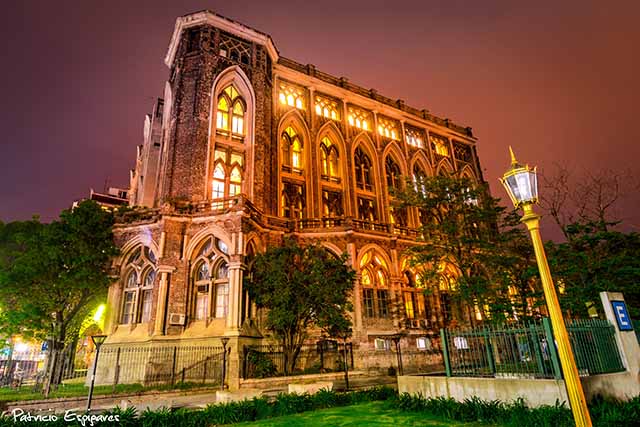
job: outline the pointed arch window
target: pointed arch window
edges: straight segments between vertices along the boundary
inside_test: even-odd
[[[215,199],[224,198],[225,194],[225,182],[226,176],[223,164],[219,163],[215,166],[213,178],[212,198]]]
[[[358,147],[355,152],[354,158],[356,177],[356,184],[358,188],[369,191],[373,191],[372,178],[372,163],[369,157],[362,149]]]
[[[327,181],[340,182],[339,157],[339,153],[337,148],[328,137],[324,137],[321,141],[320,150],[321,148],[322,174],[322,179]]]
[[[230,186],[229,195],[234,196],[240,194],[241,191],[242,177],[239,167],[235,166],[232,170],[230,177]]]
[[[244,101],[236,89],[233,85],[228,85],[218,97],[216,121],[216,127],[219,133],[226,134],[230,133],[235,137],[241,137],[245,135],[245,117],[246,107]]]
[[[194,267],[192,271],[194,296],[192,306],[193,320],[208,320],[212,318],[225,318],[228,312],[229,298],[229,279],[227,254],[221,249],[226,249],[226,244],[210,235],[202,245],[194,262]]]
[[[389,155],[386,159],[385,164],[386,177],[387,181],[387,186],[396,190],[400,190],[401,186],[401,173],[400,168],[393,158]]]
[[[284,131],[281,136],[281,160],[282,170],[286,172],[291,172],[301,174],[304,167],[304,160],[303,143],[300,137],[293,127],[289,126]]]
[[[388,271],[386,263],[376,254],[372,252],[368,252],[362,259],[360,266],[361,277],[360,282],[363,288],[363,293],[364,313],[367,318],[390,318],[390,297],[388,289]]]
[[[131,324],[151,321],[151,313],[154,284],[156,279],[156,258],[152,251],[148,248],[141,245],[132,251],[123,267],[124,274],[122,278],[123,290],[122,304],[120,318],[120,324]]]
[[[242,191],[243,172],[242,168],[243,160],[243,155],[238,153],[223,151],[225,150],[215,150],[215,166],[213,171],[212,184],[212,194],[211,198],[215,200],[239,195]]]

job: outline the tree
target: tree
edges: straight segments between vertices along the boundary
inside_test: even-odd
[[[451,296],[467,307],[466,317],[471,323],[478,314],[484,320],[498,321],[505,318],[505,313],[510,316],[514,309],[510,287],[515,283],[524,301],[532,296],[531,282],[535,280],[535,274],[525,274],[523,269],[531,265],[532,255],[524,249],[526,239],[516,215],[501,207],[498,199],[491,197],[485,185],[478,185],[468,178],[443,176],[421,178],[407,184],[406,190],[395,194],[403,207],[416,207],[420,213],[421,222],[419,243],[409,249],[412,264],[422,271],[423,278],[438,283],[445,264],[451,266],[457,273],[456,283],[457,289]],[[520,313],[528,313],[526,309],[520,309]]]
[[[623,292],[628,303],[631,317],[640,316],[640,251],[640,234],[603,230],[599,223],[588,224],[573,224],[567,227],[568,241],[564,243],[547,242],[546,247],[553,276],[557,285],[561,306],[573,316],[580,317],[588,317],[599,305],[599,292],[606,291]]]
[[[256,256],[251,273],[247,278],[245,286],[258,307],[266,310],[266,326],[283,347],[285,375],[293,372],[297,358],[310,328],[318,328],[333,337],[350,334],[351,321],[349,316],[352,306],[349,299],[355,276],[354,270],[346,264],[346,255],[336,257],[321,246],[316,244],[302,247],[292,240],[286,238],[282,246],[268,248],[266,252]]]
[[[31,221],[10,223],[0,227],[0,305],[2,309],[0,316],[0,334],[6,335],[17,334],[44,340],[49,338],[51,346],[51,360],[57,361],[50,365],[48,375],[49,381],[57,384],[60,375],[59,352],[65,348],[72,348],[77,338],[77,333],[84,319],[100,300],[104,300],[110,281],[108,276],[111,260],[117,253],[112,234],[113,216],[94,202],[84,201],[73,209],[62,211],[59,220],[44,225],[36,219]]]
[[[580,235],[572,232],[570,228],[574,226],[587,225],[591,228],[595,227],[599,231],[608,231],[621,222],[619,207],[622,201],[631,194],[635,194],[640,187],[640,182],[631,171],[617,171],[604,169],[593,171],[586,171],[578,175],[567,167],[557,165],[554,171],[541,175],[541,189],[540,193],[542,209],[552,218],[567,240]]]

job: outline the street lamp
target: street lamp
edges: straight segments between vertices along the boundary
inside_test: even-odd
[[[524,214],[521,220],[527,227],[530,232],[543,287],[546,302],[558,350],[568,396],[575,422],[577,427],[586,427],[592,425],[580,379],[560,306],[552,280],[539,229],[540,216],[533,211],[533,205],[538,203],[538,194],[536,168],[531,169],[528,165],[522,165],[518,163],[510,146],[511,167],[500,180],[510,197],[515,207],[523,209]]]
[[[92,398],[94,387],[98,358],[100,349],[107,337],[107,335],[95,335],[91,337],[96,349],[96,354],[94,360],[91,379],[89,393],[87,403],[86,412],[90,411]]]

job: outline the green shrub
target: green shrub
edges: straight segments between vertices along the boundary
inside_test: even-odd
[[[277,375],[277,369],[275,365],[271,359],[267,357],[264,353],[251,349],[248,354],[248,360],[250,364],[254,366],[254,374],[256,378],[265,378],[272,377]]]

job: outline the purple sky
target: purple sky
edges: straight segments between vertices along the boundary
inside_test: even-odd
[[[551,1],[525,2],[503,1],[330,1],[314,2],[157,0],[141,1],[21,1],[8,2],[3,6],[2,102],[0,106],[0,221],[29,219],[34,213],[49,221],[76,199],[87,195],[90,187],[101,190],[107,178],[111,185],[128,185],[128,171],[134,164],[135,146],[142,141],[143,118],[162,91],[168,72],[163,60],[177,16],[207,8],[270,34],[281,54],[359,84],[472,127],[479,140],[479,155],[495,196],[507,198],[495,179],[508,167],[507,145],[511,144],[521,160],[548,170],[557,162],[578,169],[624,168],[639,175],[640,129],[637,104],[640,100],[639,1]],[[640,195],[632,193],[621,206],[628,229],[640,231]],[[550,226],[546,236],[555,235]]]

